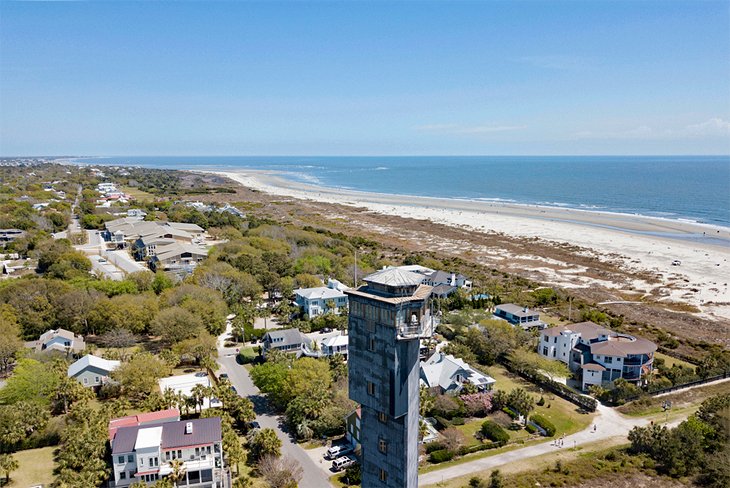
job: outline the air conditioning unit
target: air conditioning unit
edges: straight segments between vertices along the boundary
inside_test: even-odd
[[[192,434],[193,432],[193,423],[191,422],[187,422],[185,428],[185,434]]]

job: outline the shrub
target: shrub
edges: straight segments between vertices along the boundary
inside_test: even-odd
[[[543,406],[545,404],[545,400],[544,397],[541,396],[539,400],[538,400],[536,404],[539,406]]]
[[[454,454],[447,450],[443,449],[431,452],[429,458],[430,462],[436,464],[448,461],[453,459]]]
[[[430,442],[425,445],[425,450],[427,454],[429,454],[435,451],[444,449],[444,446],[439,442]]]
[[[439,430],[443,430],[448,428],[452,426],[452,423],[448,420],[440,416],[434,416],[433,418],[435,419],[437,423],[436,428]]]
[[[528,424],[525,428],[530,434],[533,434],[537,432],[537,429],[533,424],[529,423]]]
[[[545,431],[547,436],[551,437],[555,435],[556,431],[554,424],[544,417],[538,414],[536,414],[531,417],[531,420]]]
[[[464,418],[460,417],[455,417],[451,420],[451,424],[454,425],[464,425],[465,423],[465,422]]]
[[[509,435],[502,427],[495,423],[487,419],[482,425],[481,430],[482,435],[486,438],[498,443],[500,442],[505,443],[509,441]]]
[[[503,406],[502,411],[506,413],[513,419],[517,419],[519,416],[519,414],[510,408],[508,407],[504,407]]]

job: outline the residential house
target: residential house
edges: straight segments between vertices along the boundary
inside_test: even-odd
[[[311,348],[312,340],[302,333],[297,329],[281,329],[268,332],[262,337],[262,353],[265,357],[269,350],[274,349],[285,352],[300,353],[303,344]]]
[[[582,389],[586,390],[592,385],[608,385],[617,378],[623,378],[634,383],[643,383],[652,372],[654,354],[657,349],[657,345],[645,339],[607,329],[591,322],[584,322],[565,326],[548,328],[541,332],[538,347],[538,353],[547,358],[561,361],[568,365],[571,371],[578,372],[581,378]]]
[[[211,380],[207,374],[202,372],[173,376],[159,379],[158,383],[161,393],[167,390],[171,390],[175,395],[182,396],[187,399],[192,398],[194,388],[199,385],[205,387],[212,387]],[[218,408],[223,406],[220,400],[214,397],[202,398],[202,404],[198,404],[196,408],[202,410],[210,408]],[[182,408],[182,405],[177,406]]]
[[[147,214],[144,210],[135,208],[133,209],[128,209],[126,213],[127,217],[135,218],[139,219],[143,219],[145,218]]]
[[[121,427],[117,429],[111,442],[112,462],[115,487],[125,487],[141,481],[151,486],[159,479],[169,475],[173,470],[171,462],[177,459],[182,461],[183,478],[177,485],[192,488],[229,488],[229,481],[224,462],[221,421],[220,416],[183,421],[172,421],[133,426]]]
[[[495,307],[494,317],[505,320],[515,326],[519,326],[526,330],[535,328],[540,329],[547,327],[547,324],[540,320],[539,313],[528,308],[519,306],[515,304],[501,304]]]
[[[26,234],[25,230],[15,229],[0,229],[0,245],[14,241],[25,236]]]
[[[108,425],[109,442],[113,440],[117,430],[123,427],[138,426],[142,426],[167,422],[180,421],[180,411],[176,408],[144,413],[111,419]]]
[[[441,393],[458,394],[465,384],[470,384],[476,387],[480,391],[486,391],[491,390],[495,382],[494,379],[477,371],[464,361],[453,356],[436,351],[430,358],[423,362],[421,362],[420,369],[421,384],[430,389],[434,389]]]
[[[207,250],[199,246],[185,243],[172,243],[155,249],[155,254],[150,261],[150,267],[154,270],[162,269],[166,271],[183,270],[190,270],[196,266],[207,258]]]
[[[83,337],[65,329],[61,328],[47,331],[40,336],[38,340],[26,343],[26,347],[33,349],[35,353],[58,352],[66,354],[70,353],[77,354],[83,351],[86,347]]]
[[[347,295],[340,290],[328,287],[316,287],[312,288],[299,289],[295,290],[295,302],[308,317],[315,317],[327,313],[339,313],[339,310],[347,308],[348,302]]]
[[[347,356],[348,350],[348,335],[340,335],[332,336],[322,341],[320,345],[322,352],[325,356],[332,356],[338,354],[345,356]]]
[[[68,377],[77,379],[84,387],[100,387],[108,382],[111,372],[120,366],[120,361],[108,360],[90,354],[89,353],[69,366],[67,373]]]

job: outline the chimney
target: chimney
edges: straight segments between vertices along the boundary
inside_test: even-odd
[[[185,434],[192,434],[193,432],[193,423],[191,422],[187,422],[185,428]]]

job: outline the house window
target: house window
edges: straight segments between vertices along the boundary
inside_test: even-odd
[[[378,420],[382,423],[386,423],[388,419],[386,414],[382,412],[378,412]]]
[[[554,337],[554,343],[557,343],[557,337]]]
[[[376,392],[376,387],[375,383],[367,381],[367,391],[370,396],[375,396]]]
[[[545,346],[544,345],[542,352],[543,355],[546,356],[548,355],[548,348]]]
[[[119,473],[119,479],[121,480],[125,480],[126,478],[126,472],[122,471],[120,472]]]
[[[380,440],[379,438],[379,443],[378,447],[380,452],[384,454],[387,454],[387,442],[386,440],[381,438]]]
[[[144,458],[140,457],[139,460],[139,464],[140,466],[144,466]]]
[[[133,471],[129,471],[129,479],[133,479],[134,477],[135,472]]]
[[[125,459],[125,457],[123,456],[118,456],[118,463],[123,464]]]
[[[387,477],[387,472],[383,469],[381,467],[380,471],[379,476],[380,481],[384,482],[387,481],[388,475]]]
[[[149,460],[149,462],[148,466],[153,467],[154,465],[154,460],[151,456],[148,460]]]
[[[98,383],[96,384],[100,383],[100,378],[99,376],[95,376],[95,383]]]
[[[83,381],[85,385],[88,384],[88,378],[84,377],[83,380]]]
[[[206,446],[206,450],[207,454],[211,454],[211,446]]]
[[[133,455],[131,455],[131,454],[127,456],[127,461],[131,463],[134,460]]]
[[[544,335],[544,340],[545,342],[549,342],[549,337],[546,335]]]
[[[613,359],[613,358],[609,356],[605,356],[604,359],[605,357],[605,363],[609,363],[608,364],[612,363]]]
[[[558,352],[554,349],[553,348],[552,355],[554,357],[556,357],[556,352]]]
[[[168,462],[170,459],[170,451],[167,451],[165,454],[165,458]]]
[[[180,450],[178,450],[177,453],[178,458],[182,458],[182,451]]]

